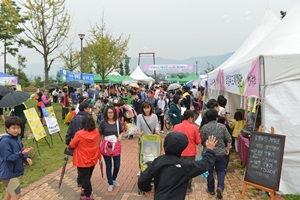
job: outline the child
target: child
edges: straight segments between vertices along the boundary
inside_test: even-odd
[[[236,152],[238,152],[238,135],[246,125],[246,121],[244,119],[243,121],[243,116],[242,112],[238,111],[239,112],[235,112],[234,116],[234,120],[232,126],[233,131],[232,136],[234,139],[234,143]]]
[[[152,163],[155,158],[155,156],[153,155],[151,146],[145,146],[143,157],[143,165],[146,165],[147,167]]]
[[[171,132],[165,137],[164,144],[165,155],[160,156],[156,158],[150,166],[144,171],[141,174],[138,181],[138,187],[141,191],[146,192],[151,191],[152,188],[151,183],[154,177],[154,187],[155,191],[154,195],[154,199],[185,199],[188,183],[190,179],[199,175],[210,169],[214,165],[216,158],[216,156],[213,150],[217,142],[214,136],[208,138],[206,142],[206,146],[207,150],[203,155],[203,159],[199,161],[190,161],[181,159],[181,154],[183,150],[187,147],[188,143],[188,139],[186,135],[179,132]]]
[[[21,129],[22,121],[19,117],[13,116],[6,119],[5,124],[6,129],[7,133],[1,135],[0,140],[0,178],[4,184],[6,189],[6,196],[3,198],[7,200],[10,199],[20,199],[21,194],[20,183],[18,177],[24,174],[23,161],[27,161],[29,165],[32,165],[32,160],[28,156],[32,149],[32,147],[28,148],[23,148],[20,136],[19,136]]]

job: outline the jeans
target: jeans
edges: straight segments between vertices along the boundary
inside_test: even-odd
[[[90,196],[92,192],[91,177],[95,166],[91,166],[91,167],[84,168],[80,167],[78,167],[78,170],[81,175],[82,179],[82,188],[84,188],[84,194],[87,198],[88,197]]]
[[[164,116],[159,116],[158,114],[158,119],[160,123],[161,127],[161,131],[165,130],[164,129]]]
[[[182,156],[181,158],[185,160],[194,161],[195,161],[195,156]],[[191,189],[192,187],[192,179],[190,179],[188,183],[188,185],[187,189]]]
[[[214,166],[207,171],[209,171],[209,175],[207,178],[207,188],[210,192],[214,192],[215,191],[214,178],[214,168],[218,176],[217,177],[218,181],[217,188],[219,188],[223,191],[225,186],[224,183],[226,171],[226,166],[228,162],[229,157],[226,155],[217,155],[216,157],[216,161]]]
[[[83,185],[82,184],[82,180],[80,172],[79,167],[77,167],[77,184]]]
[[[66,108],[62,108],[62,120],[64,120],[66,115],[69,113],[69,109],[67,106]]]
[[[113,180],[116,180],[120,167],[120,155],[115,157],[111,157],[105,156],[103,155],[105,161],[106,167],[106,175],[108,180],[108,184],[111,185],[113,185]],[[112,173],[112,158],[114,162],[114,164],[113,175]]]

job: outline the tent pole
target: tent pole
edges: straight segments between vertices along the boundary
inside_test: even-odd
[[[261,119],[261,124],[263,128],[264,131],[265,127],[265,96],[265,61],[263,55],[261,55],[259,56],[260,72],[260,91],[261,107],[261,115],[262,121]]]

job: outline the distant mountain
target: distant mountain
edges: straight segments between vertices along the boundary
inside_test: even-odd
[[[193,57],[184,60],[168,59],[157,57],[155,59],[155,64],[159,65],[160,64],[192,64],[196,65],[196,61],[198,61],[198,70],[199,68],[201,73],[204,73],[204,70],[208,68],[208,63],[212,65],[216,68],[219,66],[229,58],[233,53],[233,52],[222,55],[213,56]],[[153,64],[153,60],[151,56],[146,58],[144,57],[140,59],[140,66],[143,70],[143,66],[147,64]],[[137,65],[138,67],[138,58],[131,58],[130,63],[130,71],[133,72],[136,67]]]

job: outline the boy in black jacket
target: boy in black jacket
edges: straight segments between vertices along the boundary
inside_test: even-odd
[[[203,173],[209,169],[214,165],[216,157],[214,151],[213,152],[214,147],[217,142],[215,137],[210,137],[206,142],[207,151],[203,155],[203,159],[199,161],[189,161],[181,159],[180,156],[182,152],[188,145],[188,140],[186,135],[182,133],[178,132],[172,132],[167,135],[165,139],[164,144],[165,155],[159,157],[155,159],[151,165],[143,172],[139,178],[138,185],[139,189],[146,192],[151,191],[151,182],[154,177],[154,185],[155,190],[154,199],[161,200],[185,200],[186,191],[188,186],[188,181],[192,178]]]

